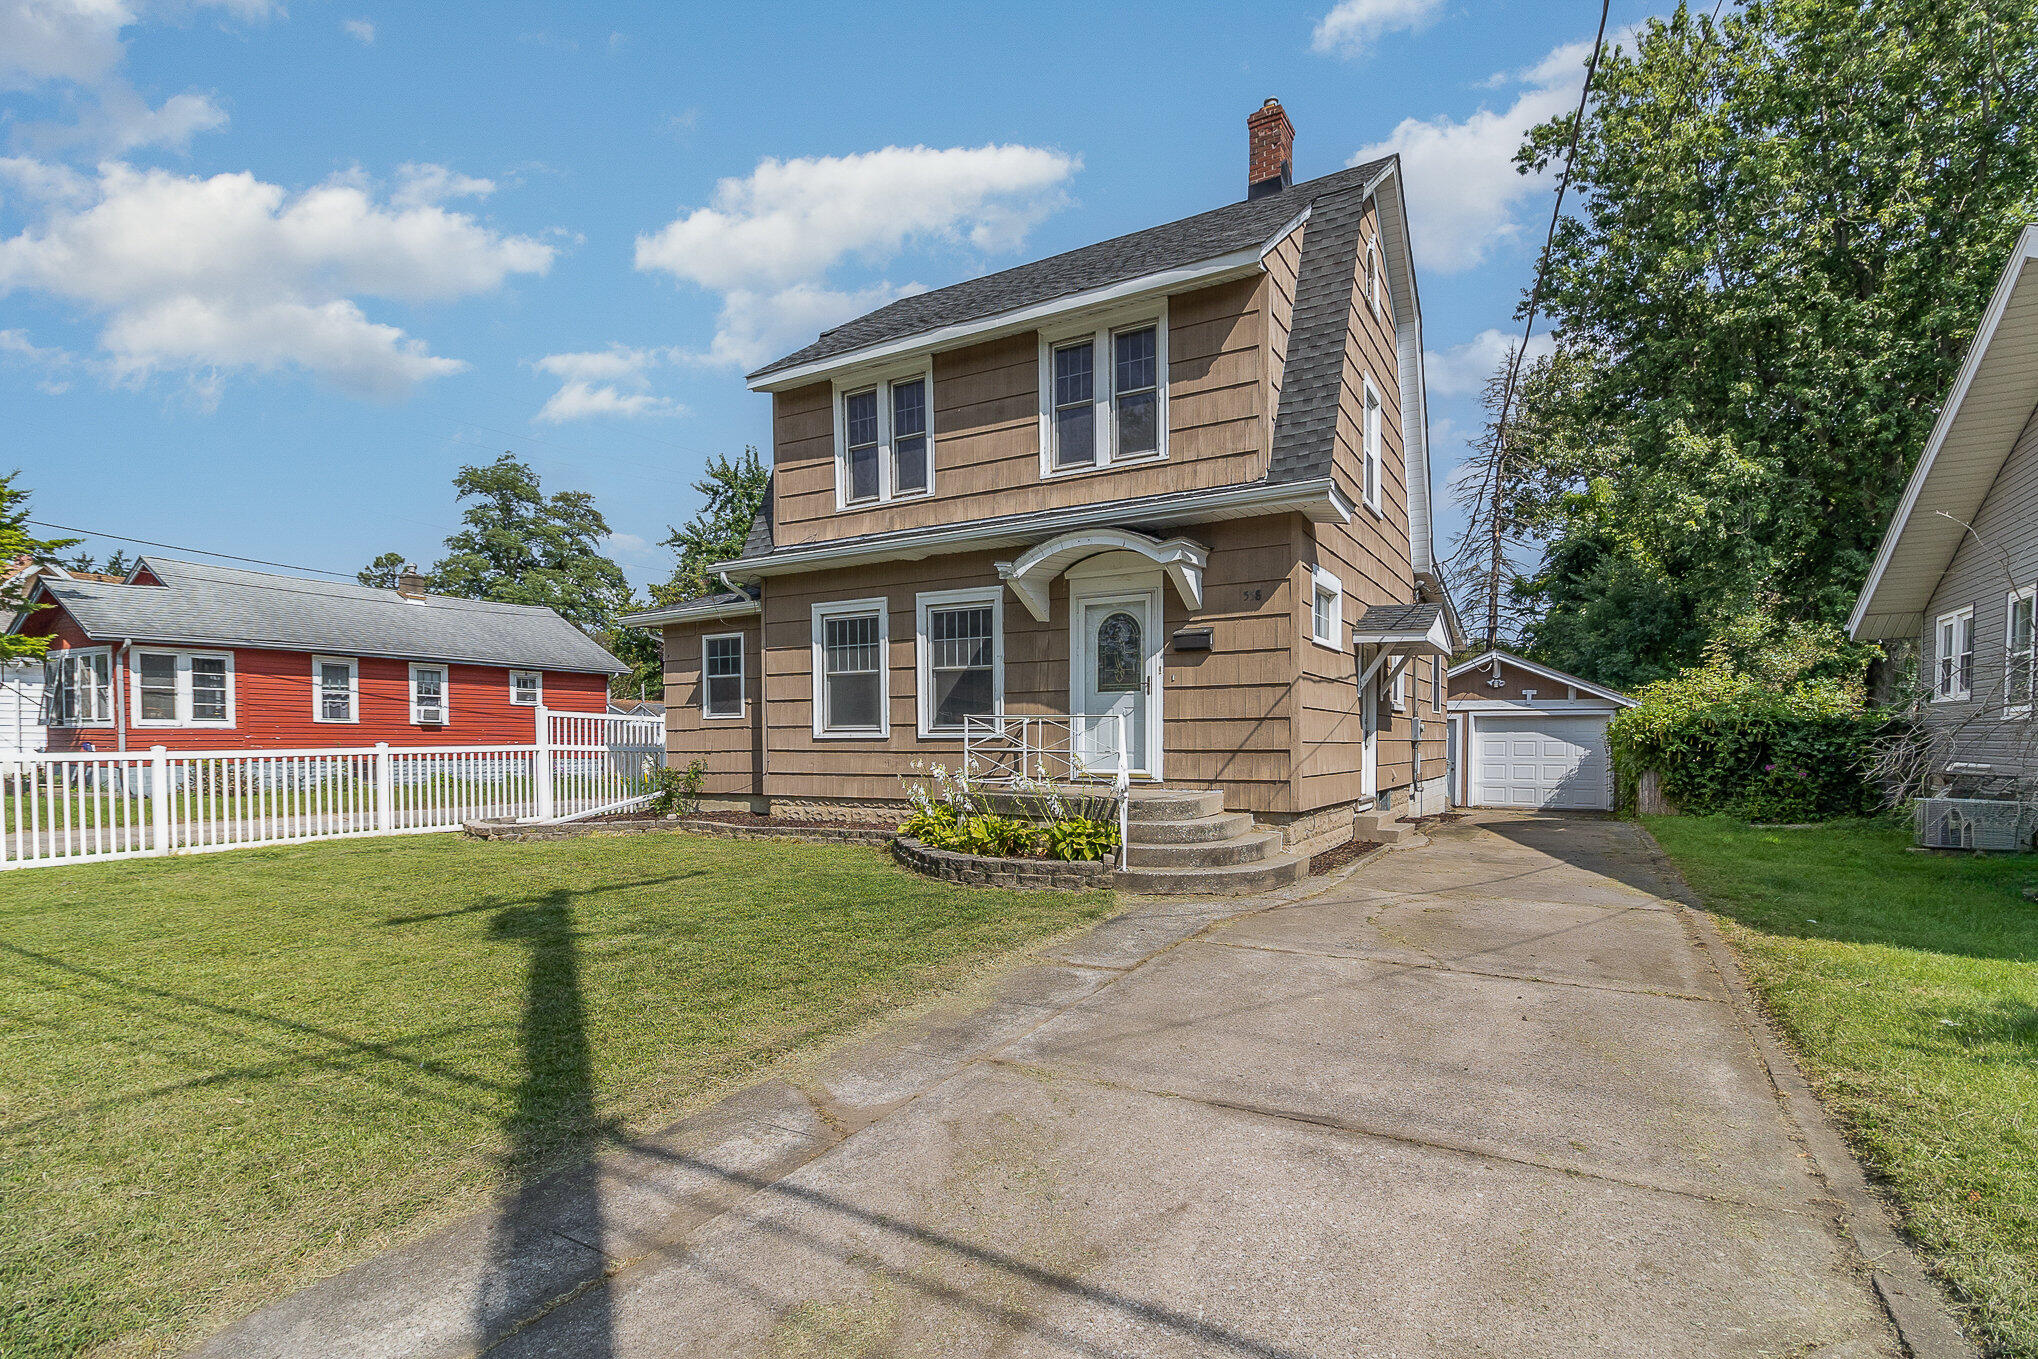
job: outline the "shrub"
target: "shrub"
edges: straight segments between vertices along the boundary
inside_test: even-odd
[[[1114,823],[1082,817],[1065,817],[1045,827],[1041,834],[1042,846],[1047,857],[1074,862],[1103,860],[1119,847],[1119,829]]]
[[[1857,690],[1843,682],[1815,680],[1777,689],[1719,666],[1704,666],[1639,690],[1638,706],[1615,715],[1608,728],[1615,766],[1625,789],[1647,768],[1658,772],[1664,791],[1686,812],[1699,815],[1723,813],[1752,821],[1800,822],[1871,814],[1881,798],[1868,773],[1878,743],[1893,725],[1891,716],[1863,709]]]
[[[951,847],[968,854],[990,857],[1021,857],[1033,852],[1038,833],[1033,826],[1017,819],[993,814],[981,814],[961,820],[957,832],[957,843]]]
[[[650,777],[653,793],[652,810],[661,815],[683,815],[697,810],[702,794],[706,771],[706,761],[696,758],[683,771],[669,767],[661,767]]]

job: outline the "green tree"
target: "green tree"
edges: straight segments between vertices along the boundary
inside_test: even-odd
[[[395,589],[400,575],[407,562],[405,555],[397,552],[385,552],[375,557],[367,567],[357,573],[357,580],[361,585],[372,588]]]
[[[2026,120],[2038,101],[2038,0],[1759,0],[1717,22],[1682,5],[1602,62],[1572,167],[1574,196],[1551,244],[1543,299],[1560,351],[1530,374],[1519,397],[1525,426],[1509,447],[1514,522],[1544,547],[1544,566],[1517,585],[1542,616],[1527,634],[1535,655],[1611,682],[1668,673],[1698,660],[1707,639],[1766,595],[1784,620],[1844,619],[2018,230],[2038,216],[2038,145]],[[1568,115],[1533,129],[1517,159],[1525,172],[1553,166],[1571,135]],[[1639,624],[1605,598],[1609,589],[1645,614]]]
[[[702,499],[702,508],[682,527],[671,528],[662,544],[673,551],[677,559],[672,576],[663,584],[650,587],[654,601],[662,605],[703,597],[726,589],[714,573],[714,568],[741,555],[756,516],[764,509],[769,480],[755,447],[747,447],[739,458],[718,455],[708,462],[705,476],[692,487]]]
[[[46,562],[55,560],[57,553],[76,544],[80,539],[44,539],[32,535],[27,524],[29,493],[14,487],[19,471],[0,476],[0,563],[14,564],[28,560]],[[0,633],[0,660],[39,656],[47,649],[48,639],[24,637],[10,633]],[[28,588],[12,579],[0,580],[0,609],[11,615],[20,615],[27,607]]]
[[[464,529],[444,540],[449,552],[430,571],[433,590],[454,596],[550,607],[592,635],[600,633],[631,604],[631,590],[618,566],[599,549],[610,529],[588,493],[568,490],[545,496],[534,471],[508,452],[489,465],[462,467],[453,480],[458,500],[471,502],[463,514]]]

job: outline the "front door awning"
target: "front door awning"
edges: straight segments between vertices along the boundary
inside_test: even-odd
[[[1049,590],[1053,580],[1074,565],[1098,554],[1125,551],[1144,556],[1164,570],[1191,611],[1201,607],[1203,578],[1208,556],[1207,548],[1187,538],[1158,539],[1128,529],[1102,528],[1066,533],[1032,547],[1014,561],[996,563],[1000,578],[1007,583],[1037,621],[1049,621]]]

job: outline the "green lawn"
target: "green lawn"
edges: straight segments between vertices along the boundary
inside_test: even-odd
[[[622,1129],[650,1127],[813,1040],[956,981],[1002,952],[1102,915],[1110,897],[975,891],[912,876],[871,850],[654,835],[517,845],[442,836],[358,841],[0,874],[0,1355],[66,1355],[100,1347],[169,1349],[262,1302],[581,1155]]]
[[[1761,830],[1719,819],[1650,818],[1647,823],[1736,944],[1765,1003],[1785,1027],[1819,1092],[1899,1204],[1909,1230],[1999,1353],[2038,1357],[2038,907],[2021,890],[2038,882],[2038,856],[1948,856],[1907,851],[1909,834],[1880,824],[1838,823],[1810,830]]]

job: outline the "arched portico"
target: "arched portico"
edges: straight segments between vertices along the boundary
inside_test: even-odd
[[[1163,569],[1190,610],[1201,607],[1202,584],[1209,551],[1201,545],[1183,537],[1161,540],[1129,529],[1101,528],[1070,532],[1036,545],[1013,561],[997,563],[998,574],[1037,621],[1048,622],[1051,582],[1070,568],[1098,555],[1123,552],[1137,554]]]

